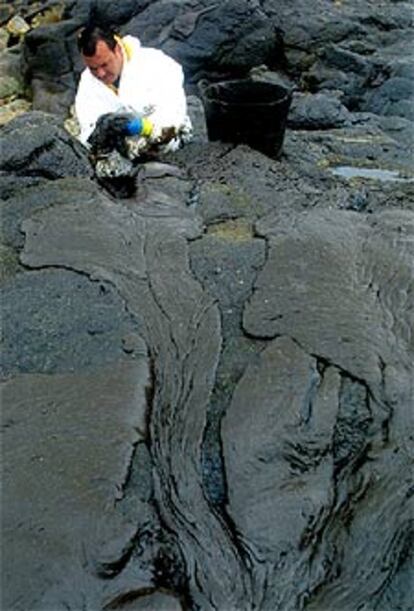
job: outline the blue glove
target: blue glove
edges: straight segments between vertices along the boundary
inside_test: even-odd
[[[145,117],[142,118],[132,113],[117,113],[107,113],[101,116],[97,121],[95,129],[88,139],[93,154],[105,154],[115,149],[119,151],[122,155],[127,156],[125,141],[125,137],[137,135],[147,137],[152,133],[153,127],[151,122]]]
[[[151,134],[153,128],[152,124],[148,119],[144,117],[137,116],[127,122],[126,127],[126,134],[129,136],[134,136],[138,135],[142,136],[147,137]]]

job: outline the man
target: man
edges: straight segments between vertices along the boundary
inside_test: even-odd
[[[78,46],[86,67],[81,76],[75,102],[76,113],[81,129],[80,140],[88,146],[104,142],[109,150],[113,139],[138,136],[141,142],[148,142],[148,148],[160,147],[164,151],[176,150],[191,133],[191,123],[187,113],[183,71],[180,65],[161,51],[153,48],[142,47],[138,39],[131,36],[121,38],[114,33],[96,26],[86,26],[78,36]]]

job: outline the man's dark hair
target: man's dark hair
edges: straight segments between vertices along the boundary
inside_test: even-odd
[[[95,54],[98,41],[102,41],[106,43],[111,50],[115,49],[117,42],[115,38],[116,34],[115,30],[109,28],[105,29],[95,25],[88,25],[81,30],[78,35],[78,49],[83,55],[90,57]]]

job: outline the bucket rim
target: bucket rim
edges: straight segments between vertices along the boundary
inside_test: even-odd
[[[264,81],[257,81],[247,78],[243,79],[231,79],[211,82],[205,79],[200,80],[198,83],[198,87],[202,95],[210,102],[216,102],[224,106],[241,106],[245,107],[252,106],[259,107],[261,106],[266,107],[272,104],[281,104],[290,100],[291,100],[293,92],[289,89],[281,84]],[[245,102],[237,100],[238,101],[229,101],[223,100],[215,96],[210,96],[206,94],[207,89],[219,86],[235,84],[251,84],[268,86],[276,88],[285,94],[278,99],[270,102],[250,101]]]

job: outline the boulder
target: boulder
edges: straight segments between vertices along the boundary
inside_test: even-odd
[[[326,129],[349,125],[351,114],[336,96],[328,93],[319,93],[317,94],[299,94],[294,97],[289,115],[288,125],[294,129]]]
[[[81,25],[79,21],[73,20],[68,20],[53,24],[48,24],[32,30],[25,36],[23,53],[24,71],[25,80],[31,86],[33,99],[33,109],[53,113],[57,115],[65,116],[70,105],[73,101],[76,89],[76,65],[79,73],[81,68],[76,45],[76,33]]]
[[[62,121],[57,117],[43,112],[29,112],[17,117],[5,125],[1,131],[2,160],[0,164],[0,171],[19,176],[38,176],[50,179],[60,178],[66,176],[92,176],[92,167],[89,162],[86,149],[63,129]]]
[[[246,74],[250,68],[262,64],[267,64],[271,67],[276,66],[281,57],[281,38],[272,23],[258,5],[244,0],[227,0],[219,5],[201,5],[198,10],[188,6],[165,5],[160,13],[154,4],[138,15],[125,26],[125,30],[143,39],[144,44],[161,48],[183,65],[189,84],[209,75]]]

